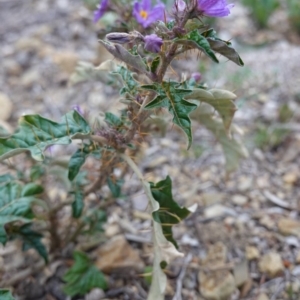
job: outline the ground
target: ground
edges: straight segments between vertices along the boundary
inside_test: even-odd
[[[225,174],[224,157],[220,145],[210,133],[197,124],[193,124],[194,136],[194,147],[187,153],[183,135],[175,127],[170,129],[164,138],[145,139],[142,144],[143,152],[139,156],[139,165],[148,180],[157,181],[169,175],[173,180],[174,196],[182,205],[198,204],[198,211],[176,228],[174,234],[185,257],[173,263],[168,270],[169,285],[166,299],[246,299],[273,300],[285,299],[296,300],[300,298],[300,110],[300,58],[299,38],[288,30],[278,26],[275,19],[270,26],[272,30],[256,31],[245,10],[238,2],[232,16],[217,23],[223,38],[232,39],[245,63],[243,69],[223,60],[220,65],[215,66],[206,62],[201,64],[204,80],[214,87],[230,89],[236,93],[238,110],[233,123],[248,151],[248,157],[240,161],[239,168],[230,174]],[[91,12],[85,8],[80,0],[27,0],[0,0],[0,65],[0,124],[10,132],[16,127],[18,118],[24,114],[37,113],[55,120],[78,104],[93,117],[97,111],[119,110],[118,96],[112,89],[97,82],[86,83],[73,86],[67,83],[78,61],[87,61],[97,65],[108,57],[104,50],[98,45],[96,33],[100,25],[91,23]],[[125,177],[124,197],[105,207],[109,216],[105,231],[108,250],[96,243],[89,246],[79,239],[62,253],[53,257],[46,268],[32,250],[21,256],[20,243],[12,242],[0,249],[0,287],[11,287],[18,299],[38,300],[69,299],[61,291],[62,282],[61,277],[72,262],[70,254],[74,247],[86,251],[102,270],[107,262],[109,286],[108,291],[93,290],[89,295],[77,299],[145,299],[147,285],[140,275],[144,266],[151,263],[151,239],[149,230],[150,222],[146,211],[146,199],[138,180],[132,173]],[[195,57],[191,56],[180,67],[186,72],[195,71]],[[59,188],[53,186],[53,197],[65,197]],[[128,255],[110,250],[120,248]],[[116,260],[119,264],[117,273],[113,264]],[[85,168],[93,167],[89,161]],[[95,201],[92,196],[86,201]],[[17,162],[24,164],[21,157]],[[0,173],[7,167],[1,166]],[[65,222],[62,214],[60,222]],[[176,293],[183,296],[175,298]]]

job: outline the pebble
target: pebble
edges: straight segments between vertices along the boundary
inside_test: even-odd
[[[280,233],[284,235],[294,235],[300,237],[300,222],[292,219],[286,218],[281,218],[278,223],[278,228]]]
[[[260,253],[257,247],[251,246],[247,246],[246,249],[246,256],[248,260],[252,260],[259,259],[260,255]]]
[[[248,201],[248,198],[246,196],[242,195],[234,195],[232,198],[232,202],[236,205],[241,206],[245,205]]]
[[[266,273],[272,278],[275,277],[284,271],[284,267],[283,262],[280,255],[278,253],[274,252],[269,252],[263,256],[259,262],[259,268],[261,272]]]

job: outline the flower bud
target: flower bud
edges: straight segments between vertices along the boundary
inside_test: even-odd
[[[158,37],[156,34],[153,34],[145,36],[144,40],[145,44],[145,50],[149,51],[150,52],[156,53],[160,52],[163,42],[162,38]]]
[[[197,82],[200,82],[202,78],[202,77],[201,73],[197,72],[195,72],[191,74],[191,79],[194,79],[196,83]]]
[[[110,42],[118,44],[123,44],[128,43],[132,41],[132,36],[130,34],[122,32],[114,32],[106,35],[106,39]]]

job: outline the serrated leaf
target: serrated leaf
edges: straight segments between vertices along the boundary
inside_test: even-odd
[[[74,254],[75,263],[67,272],[63,278],[66,283],[64,288],[64,292],[68,295],[72,297],[76,295],[80,295],[82,296],[88,293],[92,289],[97,287],[103,289],[107,289],[107,284],[104,276],[102,272],[97,269],[92,263],[88,257],[82,252],[76,251]]]
[[[14,239],[19,238],[22,240],[23,244],[23,251],[27,251],[27,250],[32,248],[36,250],[39,254],[45,261],[47,264],[48,260],[48,255],[47,250],[43,243],[42,244],[41,240],[43,237],[43,235],[31,229],[32,224],[26,224],[22,226],[21,226],[10,235],[10,239]]]
[[[30,222],[30,218],[29,220],[27,216],[31,215],[31,204],[37,199],[32,196],[22,196],[22,192],[25,188],[20,184],[15,182],[10,182],[6,184],[1,186],[0,187],[0,196],[1,194],[0,201],[0,243],[6,244],[7,239],[7,235],[5,230],[4,225],[8,223],[17,221],[26,222]]]
[[[75,218],[79,218],[81,216],[84,206],[84,197],[83,193],[79,190],[77,190],[73,193],[74,197],[74,200],[72,204],[72,216]]]
[[[215,135],[216,138],[220,143],[223,149],[226,162],[225,167],[227,173],[234,171],[239,166],[239,162],[241,158],[246,158],[248,155],[246,148],[239,142],[236,139],[228,137],[228,135],[222,123],[214,118],[212,113],[204,107],[208,104],[202,104],[196,110],[191,117],[192,119],[197,121],[202,124]]]
[[[163,82],[161,85],[157,84],[149,85],[145,85],[141,87],[144,89],[156,91],[157,95],[150,103],[145,106],[145,109],[161,108],[163,107],[168,108],[169,112],[173,115],[173,123],[180,127],[188,137],[188,149],[191,145],[192,141],[191,122],[189,116],[190,113],[197,108],[197,105],[184,100],[184,97],[190,94],[192,90],[181,89],[177,88],[178,83],[174,82]]]
[[[207,103],[213,107],[218,112],[222,119],[225,128],[227,133],[228,133],[234,114],[237,109],[233,101],[236,97],[236,95],[229,91],[217,89],[203,90],[205,89],[194,89],[192,93],[184,98],[188,100],[192,100],[192,99]]]
[[[48,147],[55,144],[70,144],[72,138],[83,138],[88,135],[91,131],[90,127],[81,115],[74,110],[63,117],[61,123],[57,123],[53,121],[44,118],[38,115],[28,115],[21,118],[19,122],[19,128],[12,136],[4,138],[0,138],[0,161],[8,158],[23,152],[30,152],[33,159],[40,161],[44,160],[44,150]]]
[[[201,36],[200,32],[196,29],[190,32],[181,39],[176,40],[176,42],[187,46],[190,48],[197,48],[202,51],[215,62],[219,64],[219,62],[207,39],[202,35]]]
[[[15,300],[15,299],[12,295],[10,291],[11,290],[1,289],[0,290],[0,299],[3,300]]]
[[[167,240],[174,244],[175,247],[178,248],[178,246],[172,235],[172,226],[179,223],[188,216],[191,212],[187,208],[183,207],[183,208],[178,205],[173,198],[172,193],[172,181],[168,175],[167,178],[155,184],[150,182],[151,191],[154,199],[158,202],[160,206],[158,210],[153,212],[152,214],[155,221],[161,224],[163,233]]]
[[[122,121],[119,117],[114,114],[110,112],[106,112],[105,115],[105,121],[110,125],[115,127],[119,127],[122,126],[123,122]]]

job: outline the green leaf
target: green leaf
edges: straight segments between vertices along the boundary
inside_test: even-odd
[[[123,123],[121,119],[119,117],[112,113],[108,112],[106,112],[105,115],[105,121],[110,125],[116,127],[121,127]]]
[[[107,183],[110,190],[114,198],[117,198],[121,196],[121,189],[124,182],[125,181],[121,179],[117,180],[112,180],[109,176],[107,179]]]
[[[44,150],[48,147],[55,144],[70,144],[72,138],[83,138],[88,135],[91,131],[90,127],[80,114],[74,110],[63,117],[61,123],[57,123],[53,121],[44,118],[38,115],[28,115],[21,118],[19,122],[19,128],[12,136],[4,138],[0,138],[0,160],[3,160],[23,152],[30,152],[33,159],[40,161],[44,160]]]
[[[74,200],[72,204],[72,216],[75,218],[79,218],[81,216],[84,206],[84,197],[83,193],[79,190],[77,190],[73,193],[74,195]]]
[[[190,48],[197,48],[202,51],[215,62],[219,64],[219,62],[207,39],[202,35],[199,33],[198,29],[196,29],[190,32],[181,39],[176,40],[176,42],[187,46]]]
[[[123,95],[126,93],[128,93],[134,95],[138,86],[138,85],[137,81],[133,78],[132,72],[131,72],[126,68],[122,66],[119,66],[115,72],[112,73],[120,75],[125,86],[121,89],[120,94]]]
[[[104,228],[103,228],[107,220],[107,217],[105,211],[101,210],[92,211],[91,215],[87,216],[85,214],[84,221],[88,226],[88,228],[85,232],[85,233],[93,235],[95,234],[99,234],[99,232],[103,232],[104,230]]]
[[[222,123],[218,120],[213,117],[213,113],[208,105],[204,103],[200,105],[190,118],[197,121],[202,124],[215,135],[216,138],[220,143],[223,149],[226,161],[225,168],[227,173],[231,172],[238,168],[240,159],[248,157],[247,149],[239,142],[235,139],[229,137]]]
[[[89,154],[90,153],[85,152],[84,149],[78,149],[71,157],[68,164],[68,179],[71,181],[73,181],[77,175],[79,173],[80,169],[85,162],[86,159]]]
[[[7,239],[7,235],[4,226],[8,223],[19,221],[26,223],[32,221],[27,217],[32,214],[31,208],[31,204],[37,199],[32,196],[22,196],[23,191],[30,190],[29,188],[24,187],[20,184],[15,182],[10,182],[6,184],[1,186],[0,187],[0,193],[1,197],[0,198],[0,243],[6,244]],[[32,190],[37,191],[37,188]]]
[[[74,254],[75,263],[66,273],[63,278],[66,283],[64,288],[64,292],[68,295],[72,297],[76,295],[80,295],[82,296],[88,293],[92,289],[97,287],[103,289],[107,289],[107,284],[103,273],[96,268],[85,254],[81,252],[77,251]]]
[[[29,183],[23,187],[22,192],[22,197],[31,196],[43,193],[44,189],[43,187],[34,183]]]
[[[43,243],[42,244],[41,240],[43,237],[43,235],[31,229],[32,224],[26,224],[20,227],[10,235],[10,239],[14,239],[19,238],[23,241],[23,251],[27,251],[27,250],[32,248],[36,250],[41,256],[45,261],[47,264],[48,260],[48,255],[47,250]]]
[[[190,113],[197,108],[197,105],[184,100],[184,97],[190,94],[191,90],[177,88],[178,83],[174,82],[163,82],[162,85],[156,84],[150,85],[146,85],[142,86],[143,89],[156,91],[157,95],[150,103],[145,106],[145,109],[150,109],[157,108],[166,107],[173,116],[173,123],[180,127],[188,137],[188,149],[191,145],[192,141],[191,122],[189,116]]]
[[[33,166],[30,170],[30,179],[33,181],[35,181],[39,179],[44,175],[45,175],[46,172],[45,167],[43,164],[37,164]]]
[[[166,239],[172,243],[173,243],[176,248],[178,248],[177,244],[173,237],[172,232],[172,226],[179,223],[189,215],[191,211],[184,207],[183,208],[178,205],[173,198],[172,193],[172,181],[168,175],[167,178],[155,184],[150,182],[151,191],[154,199],[158,202],[160,206],[158,210],[152,213],[153,219],[157,222],[161,224],[163,233]]]
[[[158,57],[155,57],[151,63],[151,65],[150,69],[152,73],[156,73],[158,67],[160,63],[160,56],[156,56]]]
[[[10,291],[11,290],[1,289],[0,290],[0,299],[3,300],[15,300],[15,299],[12,295]]]
[[[192,99],[207,103],[217,110],[223,121],[226,132],[228,132],[234,115],[237,109],[233,101],[236,99],[236,95],[229,91],[217,89],[206,90],[202,89],[194,89],[192,93],[184,98],[188,100],[192,100]]]
[[[14,178],[11,174],[3,174],[5,175],[1,175],[0,178],[0,184],[9,182],[15,179]]]
[[[225,41],[217,37],[216,34],[215,30],[211,29],[201,33],[202,36],[206,37],[212,50],[224,56],[235,63],[240,66],[244,66],[244,63],[237,52],[236,51],[232,46],[231,42]]]

